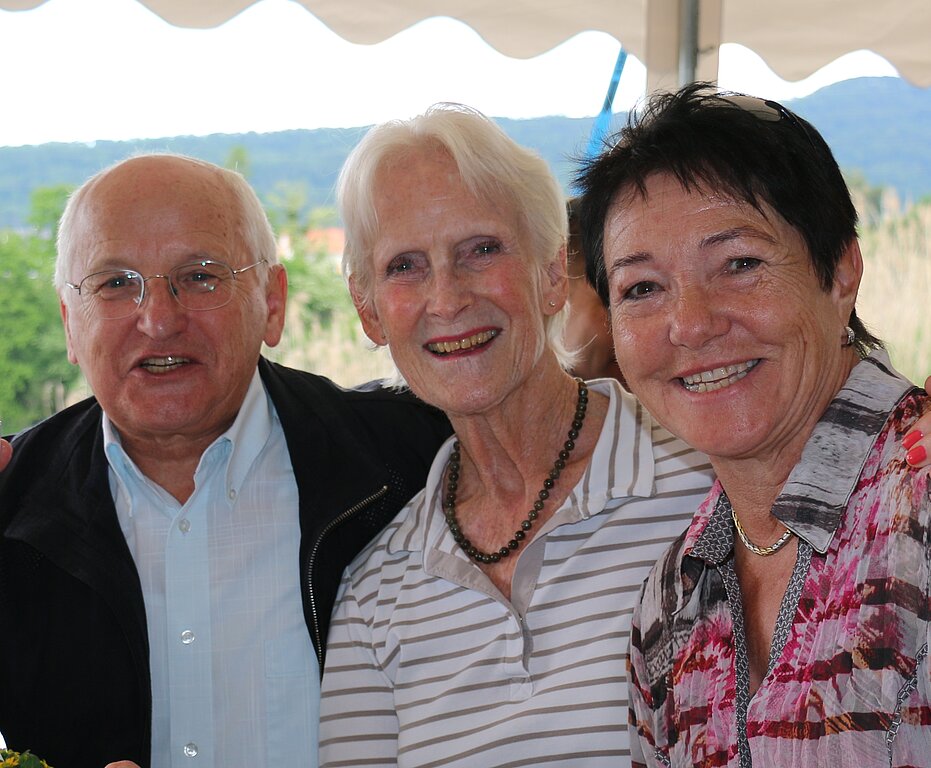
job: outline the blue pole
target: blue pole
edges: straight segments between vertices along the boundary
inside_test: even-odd
[[[627,53],[621,46],[601,112],[595,120],[590,137],[586,154],[586,158],[591,159],[598,155],[602,149],[610,128],[613,102],[622,72],[626,63]]]

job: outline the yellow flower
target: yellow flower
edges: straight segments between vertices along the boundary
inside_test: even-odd
[[[0,768],[50,768],[47,763],[28,751],[21,753],[11,750],[0,750]]]

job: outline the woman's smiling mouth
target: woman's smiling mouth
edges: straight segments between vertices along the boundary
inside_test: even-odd
[[[461,339],[452,341],[445,341],[430,343],[426,344],[426,348],[435,354],[444,355],[471,349],[486,344],[499,334],[499,330],[494,329],[483,331]]]
[[[717,368],[686,376],[680,379],[684,387],[691,392],[700,393],[713,391],[725,388],[735,383],[747,375],[751,369],[759,363],[759,358],[748,361]]]

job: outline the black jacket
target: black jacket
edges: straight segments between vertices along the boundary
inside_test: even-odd
[[[89,398],[16,437],[12,463],[0,477],[0,729],[10,749],[31,750],[58,768],[99,768],[116,759],[130,759],[145,767],[150,761],[151,697],[146,620],[140,583],[117,518],[109,487],[99,405]],[[385,390],[347,391],[318,376],[289,369],[261,360],[259,369],[282,423],[298,487],[301,532],[300,563],[305,620],[322,668],[328,623],[342,571],[351,559],[424,484],[432,458],[451,430],[443,415],[410,397],[401,397]]]

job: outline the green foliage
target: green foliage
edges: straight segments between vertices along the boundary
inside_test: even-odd
[[[287,245],[285,262],[289,278],[291,304],[299,307],[302,325],[306,327],[318,323],[327,328],[336,317],[355,314],[339,267],[339,254],[327,253],[326,244],[322,242],[313,243],[307,239],[307,233],[335,226],[337,218],[335,208],[314,208],[306,216],[302,213],[306,204],[306,189],[303,185],[291,182],[283,182],[276,185],[275,193],[271,196],[268,214],[279,235]]]
[[[46,762],[34,755],[28,750],[22,753],[11,750],[0,750],[0,768],[50,768]]]
[[[308,208],[309,189],[305,182],[285,180],[276,183],[267,198],[266,212],[278,236],[286,245],[285,264],[288,272],[290,292],[289,303],[299,308],[300,322],[306,328],[316,326],[329,327],[335,317],[354,312],[343,280],[339,271],[338,258],[333,254],[328,253],[323,243],[313,244],[307,240],[307,231],[336,226],[338,219],[335,209],[331,207]]]
[[[247,148],[240,144],[233,145],[227,154],[224,164],[225,168],[236,171],[241,174],[244,178],[248,179],[251,172],[251,163]]]
[[[59,184],[54,186],[40,187],[33,191],[30,198],[31,206],[27,221],[35,229],[37,234],[44,236],[53,243],[57,237],[59,220],[66,204],[68,197],[74,189],[71,185]]]
[[[304,248],[286,262],[291,290],[291,301],[298,304],[305,323],[312,322],[315,318],[326,328],[335,318],[354,313],[348,291],[341,275],[337,264],[331,256],[319,250]]]
[[[302,229],[306,229],[305,223],[305,210],[307,205],[308,193],[307,185],[303,182],[281,181],[275,184],[273,190],[269,195],[266,207],[269,219],[277,233],[292,236],[298,236]]]
[[[55,412],[60,407],[64,388],[76,380],[79,371],[68,363],[64,333],[61,325],[57,296],[52,284],[55,256],[54,235],[61,208],[55,209],[55,204],[62,206],[67,194],[66,187],[38,191],[33,197],[33,208],[30,218],[38,228],[29,234],[0,231],[0,366],[0,411],[4,432],[17,431]]]

